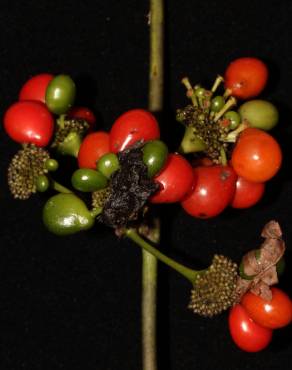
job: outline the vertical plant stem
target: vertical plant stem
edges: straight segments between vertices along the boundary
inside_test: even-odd
[[[142,350],[143,370],[157,370],[156,349],[156,307],[157,285],[157,259],[147,251],[143,250],[142,253],[142,308]]]
[[[150,0],[150,51],[149,84],[149,102],[148,100],[149,110],[154,112],[158,112],[162,110],[163,106],[163,87],[164,79],[163,81],[164,73],[163,69],[164,63],[164,7],[163,0]]]
[[[157,370],[156,347],[156,317],[157,273],[157,259],[148,252],[143,250],[142,255],[142,344],[143,370]],[[149,96],[148,107],[150,111],[155,112],[161,111],[163,107],[163,66],[164,62],[163,58],[164,54],[163,46],[164,40],[164,7],[163,0],[150,0],[150,12],[149,16],[150,24],[150,44],[149,77]]]

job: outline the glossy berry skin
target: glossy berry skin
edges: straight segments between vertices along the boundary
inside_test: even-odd
[[[116,154],[112,153],[107,153],[100,158],[97,163],[97,168],[105,177],[110,178],[113,173],[117,171],[120,167],[119,160]]]
[[[255,100],[250,100],[241,105],[239,109],[239,113],[242,120],[247,120],[250,127],[258,128],[266,131],[270,130],[277,125],[279,118],[279,114],[277,108],[271,103],[267,101],[259,99],[253,99]]]
[[[52,158],[48,159],[47,159],[44,164],[46,169],[50,172],[52,172],[56,171],[59,167],[59,163],[54,159],[50,159]]]
[[[39,176],[38,176],[36,180],[36,188],[38,192],[44,192],[48,190],[49,186],[49,180],[47,176],[43,175]]]
[[[241,118],[239,114],[235,111],[228,111],[228,112],[224,114],[224,118],[228,120],[229,122],[228,128],[232,130],[236,129],[239,125],[241,121]]]
[[[271,341],[273,331],[270,329],[262,327],[251,319],[244,308],[239,304],[237,304],[230,309],[228,322],[229,324],[229,330],[232,338],[236,345],[241,349],[247,352],[257,352],[262,350],[268,346]]]
[[[231,158],[231,162],[234,169],[238,175],[252,182],[265,182],[273,177],[277,173],[280,168],[282,160],[282,151],[277,141],[269,134],[261,130],[254,128],[247,128],[240,136],[233,150]]]
[[[155,117],[149,112],[145,110],[141,109],[134,109],[126,112],[119,117],[114,123],[111,129],[110,134],[110,151],[114,153],[121,151],[130,146],[136,142],[140,140],[146,141],[158,139],[160,136],[160,132],[158,123]]]
[[[96,123],[96,118],[94,114],[89,108],[85,107],[73,107],[68,111],[67,116],[70,118],[77,118],[84,119],[90,126],[90,130],[91,128],[92,130]]]
[[[265,190],[265,183],[259,183],[251,182],[242,177],[239,176],[236,182],[236,188],[234,196],[230,205],[234,208],[241,209],[248,208],[254,205],[259,202],[263,195]]]
[[[51,139],[54,127],[54,120],[52,115],[43,103],[35,101],[19,101],[9,107],[4,116],[4,128],[8,135],[15,141],[19,143],[31,143],[37,145],[35,146],[43,147],[47,145]]]
[[[211,102],[211,110],[214,112],[219,112],[223,107],[225,103],[225,101],[223,97],[221,96],[217,96],[213,98]]]
[[[108,182],[107,179],[101,172],[86,168],[82,168],[77,170],[73,173],[71,180],[72,186],[77,190],[84,192],[93,192],[102,189],[106,187]]]
[[[156,175],[161,171],[165,164],[167,160],[168,156],[168,149],[165,143],[159,140],[154,140],[146,143],[142,149],[143,153],[143,161],[146,165],[148,169],[148,173],[149,177],[152,177]]]
[[[53,113],[58,115],[66,113],[73,105],[75,100],[76,92],[76,87],[74,82],[69,75],[56,75],[50,82],[46,90],[45,102],[49,110]]]
[[[78,156],[78,164],[80,168],[87,168],[96,169],[97,161],[105,154],[110,152],[110,147],[109,134],[102,131],[97,131],[99,132],[94,132],[87,135],[82,142],[79,149]]]
[[[160,189],[150,198],[150,203],[172,203],[181,201],[192,188],[195,184],[196,180],[191,166],[185,158],[179,154],[175,154],[171,153],[173,154],[169,154],[167,161],[162,171],[158,175],[154,177],[154,181],[160,185]]]
[[[256,96],[260,94],[266,85],[268,77],[268,70],[265,64],[260,60],[256,58],[251,58],[247,57],[237,59],[230,63],[226,70],[225,75],[225,88],[231,90],[231,94],[236,97],[240,99],[248,99]]]
[[[272,294],[272,301],[267,301],[258,296],[257,296],[250,292],[246,293],[242,298],[241,303],[250,317],[257,323],[262,326],[267,328],[274,329],[281,328],[290,324],[292,320],[292,302],[288,295],[278,288],[273,287],[271,288]]]
[[[42,73],[44,74],[39,74],[32,77],[23,85],[20,91],[19,96],[19,100],[28,100],[39,101],[43,103],[45,103],[45,98],[47,86],[54,77],[52,74]]]
[[[217,166],[205,167],[199,167],[192,169],[197,179],[197,183],[192,192],[183,200],[181,204],[184,210],[193,217],[202,218],[207,218],[214,217],[221,213],[230,203],[234,195],[236,184],[237,176],[235,172],[231,167],[227,166],[215,165]]]
[[[72,193],[68,194],[60,193],[49,198],[44,207],[42,217],[45,225],[49,231],[57,235],[70,235],[80,231],[89,229],[95,224],[95,219],[92,215],[83,201]]]

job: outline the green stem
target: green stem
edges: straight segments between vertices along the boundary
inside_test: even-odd
[[[198,106],[198,103],[195,94],[194,90],[188,78],[186,77],[181,80],[183,81],[181,81],[186,88],[187,90],[187,96],[192,100],[192,104],[195,106]]]
[[[219,86],[224,80],[222,76],[218,75],[211,89],[212,94],[216,91]]]
[[[156,351],[156,302],[157,280],[157,262],[156,258],[146,252],[142,254],[143,261],[142,266],[142,336],[143,370],[157,370]],[[150,49],[149,72],[149,96],[148,107],[150,111],[155,112],[161,111],[163,107],[163,81],[164,73],[163,69],[164,63],[164,4],[163,0],[150,0]]]
[[[50,184],[51,188],[61,193],[68,194],[72,193],[72,191],[59,183],[56,181],[52,179],[50,179]]]
[[[150,0],[150,57],[149,80],[149,100],[148,104],[150,110],[154,112],[161,111],[163,106],[163,79],[164,75],[163,71],[164,57],[163,59],[164,53],[164,7],[163,0]]]
[[[231,96],[227,101],[223,107],[219,112],[215,114],[214,121],[215,122],[217,122],[224,114],[227,111],[233,106],[236,105],[237,101],[236,101],[235,97]]]
[[[142,319],[142,337],[143,359],[143,366],[144,370],[157,370],[156,349],[156,307],[157,285],[157,259],[145,250],[142,250],[142,290],[141,305],[142,313],[141,311]]]
[[[226,166],[228,162],[227,159],[226,153],[223,147],[222,149],[221,147],[220,152],[221,164],[224,166]]]
[[[153,255],[159,260],[178,272],[190,281],[192,285],[194,285],[199,274],[201,274],[204,270],[200,271],[194,270],[187,267],[183,265],[168,257],[143,239],[137,232],[135,229],[130,228],[125,230],[125,236],[126,236],[133,241],[142,248]]]

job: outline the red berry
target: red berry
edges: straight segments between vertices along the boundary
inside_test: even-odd
[[[281,166],[282,158],[282,151],[277,141],[269,134],[259,129],[253,128],[246,128],[240,136],[233,150],[231,158],[231,162],[234,169],[238,175],[252,182],[265,182],[273,177],[277,173]]]
[[[34,76],[27,81],[22,87],[19,94],[19,100],[29,100],[40,101],[44,103],[45,103],[45,99],[46,91],[48,85],[53,78],[54,76],[51,74],[42,73],[44,74],[39,74]]]
[[[192,192],[181,203],[185,211],[192,216],[200,218],[208,218],[216,216],[222,212],[230,203],[234,195],[237,176],[234,170],[228,166],[216,165],[218,166],[206,167],[198,167],[193,169],[194,173],[197,178],[197,182]]]
[[[251,182],[239,176],[236,182],[236,188],[234,196],[231,203],[231,207],[235,208],[240,209],[248,208],[256,204],[262,197],[264,193],[265,189],[265,183],[259,183]]]
[[[271,288],[272,294],[272,299],[268,301],[250,292],[246,293],[243,297],[241,303],[249,315],[254,321],[260,325],[271,329],[275,329],[280,328],[286,326],[291,323],[292,319],[292,302],[288,295],[284,292],[277,288],[273,287]]]
[[[160,189],[149,199],[153,203],[171,203],[181,201],[192,188],[195,184],[195,178],[192,167],[184,157],[178,154],[169,154],[166,164],[160,173],[154,178],[155,182],[159,183]]]
[[[40,147],[43,147],[47,145],[51,139],[54,127],[54,118],[43,103],[36,101],[19,101],[9,107],[4,116],[4,127],[8,135],[15,141],[21,143],[32,143]]]
[[[87,168],[96,169],[96,164],[99,159],[105,154],[110,153],[109,137],[108,133],[101,131],[97,131],[99,132],[94,132],[87,135],[82,142],[79,150],[78,157],[78,163],[80,168]]]
[[[89,108],[85,107],[72,107],[67,114],[68,117],[71,118],[77,118],[84,119],[89,124],[91,129],[93,128],[96,122],[96,118],[94,114]]]
[[[238,98],[242,99],[246,99],[254,97],[260,94],[266,85],[268,77],[268,70],[265,64],[260,60],[256,58],[245,57],[237,59],[230,63],[226,70],[225,75],[225,88],[230,89],[232,95]]]
[[[116,153],[123,150],[136,142],[140,140],[147,141],[152,140],[159,139],[160,135],[159,125],[155,117],[149,112],[145,110],[141,109],[134,109],[126,112],[119,117],[114,123],[111,129],[110,134],[110,148],[112,152]]]
[[[262,327],[251,319],[244,308],[239,304],[238,304],[230,309],[229,316],[229,328],[231,336],[236,345],[241,349],[248,352],[257,352],[262,350],[267,347],[271,340],[273,331],[270,329]]]

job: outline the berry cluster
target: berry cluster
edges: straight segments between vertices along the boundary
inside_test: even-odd
[[[131,109],[116,119],[109,132],[95,130],[96,118],[89,108],[75,106],[76,85],[68,75],[40,74],[29,79],[20,90],[19,100],[9,107],[4,116],[4,126],[8,135],[23,146],[11,161],[8,171],[8,182],[12,195],[19,199],[28,199],[35,191],[44,192],[53,187],[58,193],[48,199],[43,210],[43,222],[49,230],[58,235],[67,235],[92,228],[96,220],[114,228],[118,235],[125,235],[188,278],[193,286],[189,307],[196,313],[205,316],[213,316],[232,306],[229,319],[231,335],[236,343],[244,350],[255,351],[262,349],[270,341],[272,329],[286,325],[292,321],[292,305],[290,299],[279,289],[268,287],[277,282],[277,267],[282,259],[284,251],[280,233],[267,237],[268,243],[258,252],[244,256],[238,272],[236,264],[224,256],[215,256],[211,265],[206,270],[198,271],[189,269],[171,260],[146,242],[137,233],[151,204],[164,203],[180,203],[185,211],[194,217],[207,218],[216,216],[230,205],[235,208],[246,208],[255,204],[263,195],[266,181],[270,180],[280,168],[282,157],[280,146],[268,132],[278,123],[278,112],[275,106],[267,101],[258,99],[250,100],[262,92],[267,82],[268,72],[264,63],[254,58],[241,58],[229,64],[224,78],[218,75],[210,91],[197,84],[194,88],[186,77],[183,81],[192,104],[177,111],[177,120],[185,126],[185,133],[177,153],[170,153],[166,144],[160,140],[159,124],[153,114],[143,109]],[[74,192],[53,180],[52,173],[58,170],[59,164],[56,158],[60,155],[75,156],[78,167],[71,176],[71,184]],[[225,80],[225,91],[220,95],[215,94]],[[91,208],[87,204],[82,195],[90,194]],[[247,100],[236,110],[237,99]],[[243,323],[249,330],[242,329]]]
[[[195,217],[204,218],[213,217],[219,214],[229,205],[234,208],[248,208],[257,203],[263,195],[265,188],[265,183],[277,173],[281,165],[282,159],[282,153],[279,144],[267,131],[271,130],[278,122],[279,115],[276,107],[266,100],[258,99],[247,100],[256,97],[262,92],[267,82],[268,72],[266,65],[260,60],[253,58],[240,58],[230,64],[225,73],[225,78],[218,75],[210,91],[199,85],[192,87],[187,77],[182,80],[187,89],[187,95],[193,103],[177,111],[177,120],[185,125],[185,133],[180,146],[180,151],[186,154],[193,153],[195,166],[194,170],[195,180],[191,193],[182,201],[182,205],[186,212]],[[216,95],[219,87],[225,80],[225,91],[220,95]],[[237,110],[233,110],[239,99],[246,100]]]

